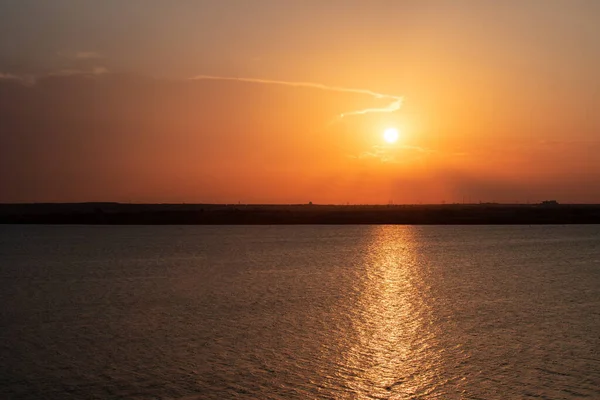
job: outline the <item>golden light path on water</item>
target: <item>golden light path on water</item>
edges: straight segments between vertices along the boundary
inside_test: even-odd
[[[375,226],[365,246],[364,258],[360,261],[361,268],[355,272],[358,284],[355,288],[356,303],[350,311],[355,336],[351,338],[340,337],[341,341],[347,341],[348,349],[341,357],[340,363],[348,373],[346,379],[347,388],[361,398],[401,399],[425,396],[432,399],[435,387],[442,383],[438,374],[441,361],[438,353],[430,348],[436,344],[436,333],[431,318],[431,312],[428,302],[427,268],[419,261],[414,227]]]

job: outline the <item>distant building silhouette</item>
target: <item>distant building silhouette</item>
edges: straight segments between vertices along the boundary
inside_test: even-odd
[[[558,206],[559,204],[559,202],[555,200],[546,200],[539,203],[543,206],[547,207],[551,207]]]

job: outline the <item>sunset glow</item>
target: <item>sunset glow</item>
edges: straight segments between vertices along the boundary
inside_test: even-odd
[[[531,202],[557,198],[565,202],[600,202],[600,121],[597,76],[600,64],[599,2],[528,1],[526,5],[509,2],[388,2],[386,7],[370,2],[260,0],[256,2],[188,2],[176,7],[154,0],[137,7],[138,2],[91,2],[66,14],[58,3],[33,0],[42,9],[31,22],[29,8],[16,1],[0,7],[0,142],[0,202],[78,202],[82,201],[248,203],[301,203],[310,198],[314,203],[419,203],[462,202],[463,198],[485,202]],[[38,26],[38,40],[32,41],[26,26]]]

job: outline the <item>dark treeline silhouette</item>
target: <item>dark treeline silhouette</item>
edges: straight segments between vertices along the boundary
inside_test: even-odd
[[[458,225],[479,224],[600,224],[600,205],[561,205],[554,202],[534,205],[472,204],[433,205],[242,205],[180,204],[131,204],[107,203],[39,204],[0,204],[0,223],[7,224],[126,224],[154,225],[167,224],[209,224],[213,225],[232,224],[454,224]]]

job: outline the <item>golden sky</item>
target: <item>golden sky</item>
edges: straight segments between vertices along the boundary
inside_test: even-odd
[[[545,199],[584,203],[600,202],[600,112],[600,23],[600,2],[593,0],[457,1],[274,1],[159,1],[26,0],[0,3],[0,202],[77,201],[264,203],[346,203],[535,202]],[[398,141],[387,143],[383,132],[390,128],[398,130]]]

